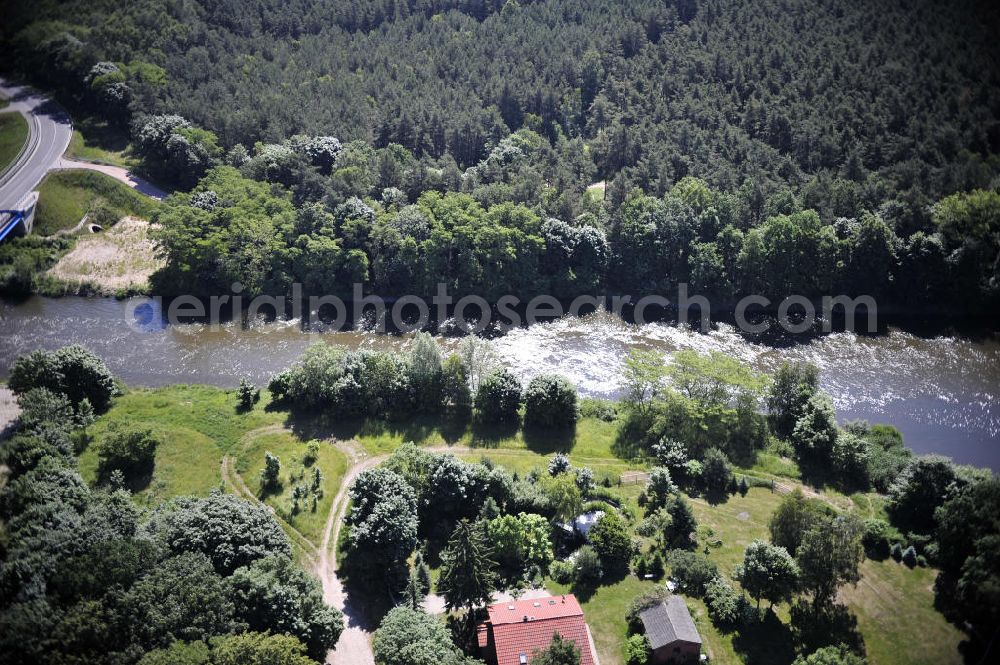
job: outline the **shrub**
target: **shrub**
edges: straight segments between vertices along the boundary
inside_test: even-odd
[[[528,567],[534,565],[545,571],[554,559],[550,535],[551,527],[546,519],[536,514],[523,512],[516,515],[509,514],[500,516],[487,523],[486,532],[493,550],[493,558],[506,572],[519,574]]]
[[[319,442],[315,440],[310,440],[306,446],[306,451],[303,457],[303,462],[306,466],[310,466],[315,463],[318,458],[319,452]]]
[[[862,540],[865,550],[869,557],[877,559],[883,559],[890,554],[890,548],[888,536],[890,529],[889,525],[883,520],[871,518],[865,520]]]
[[[705,594],[705,600],[710,618],[715,625],[721,628],[732,628],[739,624],[743,615],[742,605],[747,602],[744,596],[738,593],[721,577],[716,577],[706,585]]]
[[[903,549],[900,543],[896,541],[892,546],[890,550],[890,555],[894,560],[898,562],[902,559],[902,555]]]
[[[268,451],[265,454],[265,465],[261,472],[261,485],[263,489],[270,489],[277,486],[281,467],[279,458]]]
[[[244,411],[248,411],[259,401],[260,395],[260,390],[246,378],[241,378],[237,392],[238,408]]]
[[[669,497],[677,492],[677,487],[671,478],[670,471],[665,467],[653,467],[650,472],[650,480],[645,492],[648,498],[648,501],[645,507],[647,513],[666,505]]]
[[[272,396],[272,400],[276,402],[281,402],[285,400],[289,391],[292,379],[292,372],[289,370],[285,370],[271,377],[268,386],[268,390]]]
[[[737,489],[741,496],[745,497],[749,490],[749,485],[745,476],[740,479]]]
[[[666,558],[671,568],[671,576],[684,591],[692,595],[700,596],[704,594],[708,584],[719,575],[717,566],[705,556],[692,552],[678,549],[670,552]]]
[[[901,559],[904,564],[911,568],[915,567],[917,564],[917,556],[915,548],[911,544],[902,552]]]
[[[22,394],[34,388],[45,388],[57,394],[64,394],[74,406],[86,398],[97,412],[103,412],[110,404],[112,398],[119,394],[111,372],[100,358],[80,345],[71,345],[52,352],[38,350],[17,359],[11,369],[8,385],[13,392]]]
[[[571,466],[569,459],[564,453],[557,453],[550,459],[548,466],[548,472],[550,476],[556,476],[569,470]]]
[[[381,665],[409,665],[416,662],[425,663],[458,663],[463,661],[444,623],[437,618],[421,611],[404,606],[400,606],[389,611],[374,634],[372,644],[375,661]]]
[[[626,610],[625,617],[630,635],[644,631],[640,616],[641,612],[666,600],[670,595],[669,591],[663,586],[657,586],[657,587],[633,599],[629,604]]]
[[[575,557],[575,578],[579,583],[586,584],[596,584],[602,579],[604,572],[600,557],[594,549],[589,545],[585,545],[578,550]]]
[[[651,558],[648,572],[652,575],[654,580],[659,580],[665,575],[665,565],[663,556],[659,552],[655,552]]]
[[[652,652],[648,638],[642,634],[636,634],[629,637],[626,643],[626,665],[645,665],[648,661]]]
[[[604,568],[610,571],[619,571],[626,568],[635,548],[628,525],[616,511],[612,510],[601,516],[588,535],[590,542],[600,558]]]
[[[17,396],[17,403],[21,410],[19,420],[21,427],[27,430],[42,428],[48,429],[53,428],[66,430],[71,423],[74,415],[72,406],[66,396],[60,393],[55,393],[45,388],[33,388]]]
[[[633,572],[637,578],[643,579],[648,574],[649,562],[648,558],[646,554],[639,554],[633,559],[632,566]]]
[[[458,411],[467,411],[471,404],[472,400],[471,392],[468,383],[469,379],[467,366],[458,354],[451,354],[444,360],[442,368],[442,400],[444,405]]]
[[[581,417],[591,417],[606,422],[614,422],[618,416],[616,407],[613,403],[597,400],[581,400],[580,407],[580,413]]]
[[[568,584],[573,580],[575,569],[573,562],[569,561],[557,560],[552,563],[549,570],[551,578],[556,582],[560,584]]]
[[[728,490],[733,476],[728,457],[723,452],[716,448],[710,448],[705,454],[703,461],[703,466],[701,478],[705,488],[711,494],[724,495]]]
[[[583,497],[588,497],[592,496],[596,486],[594,479],[594,473],[589,467],[582,467],[575,470],[576,483]]]
[[[539,375],[531,381],[525,394],[525,424],[541,427],[563,427],[572,425],[579,417],[576,388],[564,377],[557,375]]]
[[[99,473],[105,478],[114,470],[118,470],[127,476],[134,473],[143,473],[152,469],[154,462],[155,452],[160,442],[149,429],[130,428],[112,429],[100,443],[97,452]]]
[[[844,644],[840,644],[836,646],[827,646],[820,648],[807,656],[803,654],[797,657],[791,665],[867,665],[867,661],[864,657],[852,652],[848,646]]]
[[[504,367],[493,372],[484,379],[477,390],[475,398],[475,407],[481,419],[491,422],[499,422],[516,420],[522,397],[521,387],[517,378]]]

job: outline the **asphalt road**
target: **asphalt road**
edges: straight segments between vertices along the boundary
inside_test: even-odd
[[[69,116],[55,103],[29,88],[10,84],[7,80],[0,78],[0,94],[10,100],[10,105],[3,110],[21,112],[28,122],[29,134],[27,145],[20,156],[0,178],[0,209],[8,209],[15,205],[21,197],[35,188],[49,170],[56,166],[69,144],[72,134],[72,126]]]

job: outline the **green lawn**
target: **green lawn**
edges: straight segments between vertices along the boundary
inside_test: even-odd
[[[283,422],[284,414],[265,411],[261,402],[249,413],[236,413],[236,392],[203,386],[172,386],[158,389],[134,389],[116,400],[114,406],[89,429],[97,442],[112,423],[152,429],[163,440],[156,453],[152,480],[135,496],[138,502],[152,506],[170,497],[188,494],[203,495],[222,484],[221,463],[223,455],[235,451],[240,440],[247,432]],[[80,456],[80,472],[89,483],[97,479],[96,445],[92,444]]]
[[[106,175],[91,171],[59,171],[51,174],[44,179],[39,189],[40,196],[35,221],[35,234],[50,235],[60,230],[74,228],[86,213],[91,213],[94,222],[108,224],[113,223],[126,214],[147,218],[159,204]]]
[[[140,162],[128,152],[128,133],[124,130],[108,124],[106,121],[87,116],[75,118],[73,135],[66,154],[71,159],[131,168]]]
[[[265,428],[247,434],[238,455],[236,467],[248,487],[275,509],[278,515],[315,545],[320,545],[325,521],[333,499],[339,489],[348,465],[346,456],[326,441],[320,445],[318,459],[310,466],[305,465],[302,458],[306,450],[306,444],[286,429]],[[322,498],[317,502],[317,510],[313,512],[308,502],[298,514],[292,514],[292,489],[297,484],[310,483],[314,467],[319,467],[324,477]],[[279,487],[265,494],[261,492],[259,478],[263,468],[266,451],[278,456],[282,464]]]
[[[907,569],[891,560],[886,562],[865,561],[862,580],[858,587],[843,589],[842,597],[856,617],[873,665],[905,665],[911,663],[956,663],[961,661],[957,646],[963,635],[933,609],[933,569]],[[715,562],[721,573],[731,580],[733,568],[742,560],[745,547],[756,538],[769,540],[768,519],[784,496],[764,488],[751,488],[746,497],[734,495],[724,503],[713,505],[700,498],[689,498],[699,524],[699,549]],[[703,600],[684,596],[712,662],[733,665],[744,663],[789,663],[793,657],[788,604],[778,605],[762,624],[735,632],[720,632],[710,621]],[[623,645],[626,635],[624,613],[630,600],[654,585],[630,576],[611,585],[599,587],[593,595],[579,595],[603,665],[622,665],[624,661]],[[547,458],[529,451],[500,450],[483,453],[497,464],[522,472],[543,467]],[[859,514],[882,516],[882,501],[869,495],[854,495],[849,499],[836,493],[823,493],[824,499],[843,507],[857,505]],[[642,515],[636,502],[640,486],[616,487],[636,514]],[[548,581],[545,586],[554,593],[568,592],[570,587]],[[478,455],[462,455],[473,461]]]
[[[0,173],[3,173],[19,154],[28,137],[28,126],[26,120],[20,113],[9,112],[0,114]],[[6,106],[6,100],[2,104]]]
[[[545,588],[553,594],[575,593],[580,601],[597,649],[599,659],[602,665],[621,665],[625,659],[624,642],[627,628],[624,616],[625,609],[630,601],[637,596],[656,587],[656,583],[648,581],[642,581],[631,575],[613,584],[599,587],[593,591],[582,592],[576,591],[569,585],[562,585],[550,580],[546,581]]]
[[[929,568],[909,568],[890,559],[880,561],[867,560],[862,567],[862,581],[855,587],[844,588],[840,594],[857,616],[858,625],[864,637],[870,665],[946,665],[964,662],[957,648],[964,635],[935,610],[933,586],[937,571]]]

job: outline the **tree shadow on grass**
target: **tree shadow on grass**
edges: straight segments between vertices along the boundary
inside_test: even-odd
[[[591,581],[574,581],[571,587],[571,591],[576,597],[580,603],[585,603],[591,599],[597,591],[600,585]]]
[[[729,499],[730,494],[728,490],[706,489],[702,494],[703,497],[709,505],[716,506],[726,503]]]
[[[343,584],[345,596],[345,614],[351,626],[358,627],[367,631],[372,631],[378,627],[384,617],[395,605],[385,578],[381,578],[356,561],[357,557],[347,556],[342,562],[337,574]]]
[[[761,621],[749,623],[741,627],[733,639],[733,649],[747,665],[787,665],[793,662],[796,657],[792,632],[789,626],[781,622],[772,609],[769,608]]]
[[[612,444],[612,451],[615,456],[621,459],[630,460],[638,459],[646,454],[644,443],[645,439],[648,435],[648,430],[652,423],[650,418],[643,417],[634,413],[629,413],[622,420]]]
[[[864,640],[857,626],[856,616],[843,604],[829,604],[816,610],[812,605],[800,600],[791,609],[791,627],[797,642],[801,645],[803,652],[810,653],[822,647],[843,644],[860,654],[865,654]]]
[[[108,486],[111,484],[112,474],[114,470],[121,470],[124,480],[124,488],[133,494],[139,493],[149,487],[153,478],[155,466],[152,462],[150,464],[128,469],[118,469],[117,467],[101,466],[98,468],[97,479],[99,485]]]
[[[523,432],[524,441],[528,449],[536,453],[546,455],[560,452],[567,453],[571,451],[576,441],[576,429],[575,425],[563,427],[547,428],[529,425],[525,425]]]
[[[497,448],[502,441],[514,437],[520,427],[520,420],[516,418],[497,422],[484,420],[475,417],[471,421],[471,447]]]
[[[449,411],[438,414],[417,414],[397,420],[389,420],[373,418],[347,417],[323,412],[289,411],[285,423],[296,436],[304,440],[313,439],[329,439],[348,440],[360,437],[392,436],[400,438],[404,441],[422,442],[437,434],[448,446],[457,443],[469,432],[470,415],[466,413]]]

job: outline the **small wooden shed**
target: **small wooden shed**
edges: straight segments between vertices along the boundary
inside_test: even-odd
[[[663,602],[639,613],[652,649],[651,663],[658,665],[668,663],[694,663],[699,661],[702,641],[686,605],[681,597],[674,595]]]

